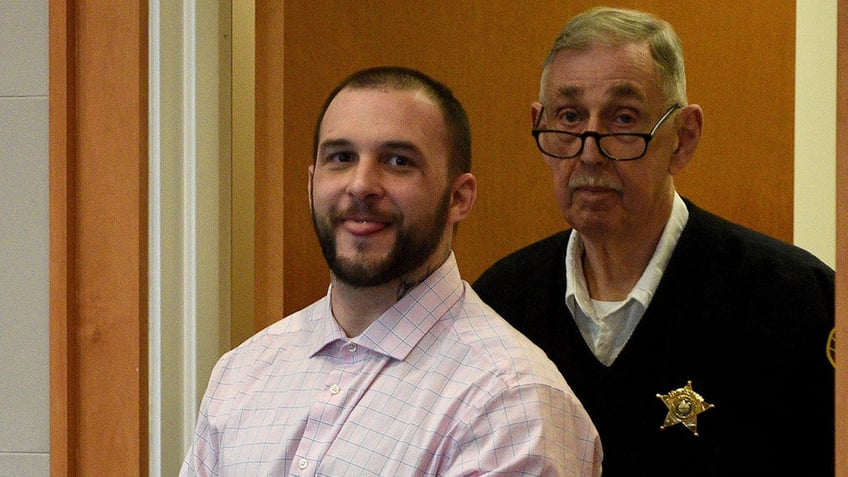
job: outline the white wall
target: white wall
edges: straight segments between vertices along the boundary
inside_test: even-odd
[[[836,0],[799,0],[796,5],[796,74],[795,119],[794,230],[793,242],[810,251],[832,267],[835,267],[836,243],[836,79],[836,59],[837,9]]]
[[[49,394],[48,317],[49,313],[48,226],[48,0],[0,0],[0,271],[0,381],[0,476],[46,476],[49,470]]]

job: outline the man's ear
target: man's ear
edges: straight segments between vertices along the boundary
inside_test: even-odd
[[[462,173],[453,180],[451,187],[452,192],[448,218],[449,224],[453,225],[465,219],[470,213],[476,200],[477,192],[476,179],[474,175],[470,173]]]
[[[699,105],[692,104],[687,106],[680,111],[678,120],[679,122],[677,147],[673,153],[668,167],[668,171],[672,176],[683,169],[693,157],[696,149],[701,137],[703,124],[703,111]]]
[[[531,120],[530,127],[533,128],[537,125],[538,116],[542,111],[542,104],[538,102],[533,102],[531,105],[530,115],[531,113]]]

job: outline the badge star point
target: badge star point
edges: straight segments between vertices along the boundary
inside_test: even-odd
[[[668,409],[664,422],[660,427],[661,431],[678,423],[683,425],[692,432],[695,436],[699,435],[697,431],[697,416],[701,413],[714,407],[714,405],[706,402],[701,395],[692,390],[691,381],[687,381],[687,383],[683,388],[679,388],[666,394],[657,394],[657,397],[662,400]]]

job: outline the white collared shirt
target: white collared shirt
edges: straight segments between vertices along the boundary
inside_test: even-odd
[[[658,286],[671,255],[689,216],[686,206],[679,194],[675,192],[672,211],[651,260],[640,278],[625,300],[617,302],[605,302],[592,299],[589,294],[582,265],[583,246],[581,237],[576,230],[572,231],[566,250],[566,265],[567,287],[565,297],[566,306],[569,308],[584,339],[599,361],[608,367],[612,364],[629,339],[648,306]]]

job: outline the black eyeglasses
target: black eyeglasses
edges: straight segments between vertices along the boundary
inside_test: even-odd
[[[586,131],[582,133],[575,133],[567,131],[550,129],[533,129],[532,133],[541,152],[549,156],[560,159],[569,159],[579,156],[583,149],[587,137],[593,137],[596,142],[601,153],[606,157],[615,161],[627,161],[639,159],[645,155],[649,143],[662,123],[677,109],[682,108],[678,103],[669,108],[653,127],[649,133],[620,133],[602,134],[595,131]],[[545,108],[539,111],[539,121],[540,121]]]

